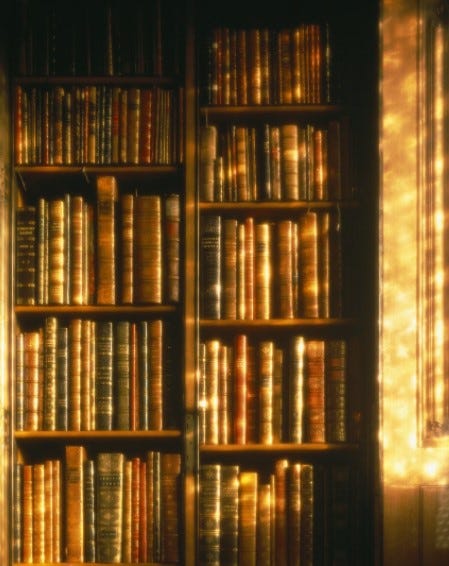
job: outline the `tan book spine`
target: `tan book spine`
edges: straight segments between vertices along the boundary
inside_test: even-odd
[[[257,566],[270,566],[273,564],[272,557],[272,552],[273,539],[272,534],[273,530],[272,517],[272,486],[270,481],[266,481],[260,480],[258,485],[257,500],[257,514],[256,537],[256,560]]]
[[[141,195],[137,197],[135,221],[135,264],[137,272],[135,274],[135,300],[139,303],[162,303],[162,240],[161,197],[156,195]]]
[[[76,195],[72,195],[70,214],[71,215],[70,228],[71,232],[70,239],[71,253],[70,251],[71,265],[69,276],[71,280],[70,284],[71,296],[71,304],[76,305],[83,305],[85,295],[84,290],[84,271],[83,254],[84,236],[83,231],[86,225],[83,221],[84,209],[84,201],[82,196]]]
[[[299,200],[299,170],[298,166],[299,160],[298,146],[299,148],[298,128],[299,126],[295,124],[284,124],[280,126],[280,145],[281,167],[281,176],[284,192],[284,198],[287,200]]]
[[[318,297],[319,293],[318,276],[318,226],[317,213],[309,211],[305,214],[301,215],[298,222],[298,230],[299,264],[300,268],[299,279],[300,283],[299,292],[299,315],[309,318],[314,318],[319,316],[319,302]]]
[[[65,526],[64,530],[65,544],[65,560],[68,562],[84,562],[84,505],[83,482],[84,471],[83,464],[86,458],[86,452],[84,446],[68,445],[65,449]]]
[[[273,444],[273,389],[274,367],[274,344],[272,341],[264,340],[258,344],[258,394],[259,408],[258,412],[259,418],[259,425],[258,438],[260,443],[265,444]]]
[[[205,367],[205,389],[206,411],[205,444],[218,444],[219,440],[219,363],[220,341],[212,339],[206,341],[205,346],[206,350]]]
[[[304,394],[305,426],[305,439],[309,442],[324,442],[326,438],[325,421],[325,344],[324,340],[306,340],[305,367]]]
[[[141,88],[131,87],[128,92],[128,110],[127,115],[128,119],[127,134],[128,139],[127,142],[127,162],[134,164],[139,164],[140,132],[140,124],[141,102]]]
[[[52,523],[52,533],[53,537],[52,544],[52,562],[60,562],[62,554],[62,505],[61,501],[62,487],[61,460],[52,460],[52,516],[53,514]]]
[[[131,193],[125,193],[120,197],[121,201],[120,216],[121,214],[121,237],[120,241],[121,251],[120,274],[121,280],[120,290],[121,296],[121,302],[124,304],[133,304],[134,300],[134,248],[135,232],[134,234],[135,196]]]
[[[141,480],[140,471],[141,461],[139,457],[132,457],[132,491],[131,498],[132,504],[131,541],[131,562],[135,563],[139,562],[140,540],[140,501],[141,491],[140,478]]]
[[[94,385],[95,375],[92,365],[92,352],[95,348],[95,344],[94,335],[92,330],[93,320],[81,319],[81,332],[80,343],[81,347],[80,356],[80,426],[81,430],[92,430],[92,424],[94,421],[92,401],[91,397]]]
[[[57,335],[59,324],[59,319],[55,317],[51,316],[46,318],[44,322],[43,342],[43,352],[44,380],[43,403],[43,428],[46,430],[56,430],[56,370],[57,365],[56,356],[56,351]]]
[[[49,228],[48,275],[49,279],[48,286],[48,299],[50,304],[64,304],[65,298],[66,257],[65,252],[65,216],[66,212],[65,207],[64,200],[59,198],[50,200],[49,205]]]
[[[293,318],[295,314],[294,305],[295,304],[293,291],[294,279],[293,280],[294,272],[293,235],[294,225],[293,221],[287,219],[278,221],[276,226],[277,230],[277,236],[276,240],[277,248],[278,278],[277,276],[279,315],[283,318]]]
[[[279,61],[278,65],[279,75],[279,93],[280,97],[279,102],[282,104],[291,104],[293,101],[292,74],[291,47],[291,34],[289,29],[283,29],[278,32],[278,53]]]
[[[237,319],[237,228],[238,224],[236,219],[228,218],[223,218],[223,261],[222,294],[222,318],[227,319]]]
[[[165,240],[166,272],[166,292],[167,300],[171,302],[178,302],[180,298],[180,250],[181,240],[180,236],[181,222],[180,198],[179,194],[169,194],[165,200]]]
[[[248,30],[248,49],[249,59],[248,63],[249,79],[249,98],[248,102],[251,104],[261,104],[262,100],[262,89],[261,91],[262,75],[261,48],[261,30],[258,28],[252,28]]]
[[[112,176],[99,176],[96,181],[97,201],[97,231],[96,242],[97,264],[97,303],[104,305],[112,305],[116,303],[116,212],[118,196],[118,188],[116,178]]]
[[[288,564],[288,556],[287,517],[287,493],[286,495],[288,461],[285,459],[275,461],[274,478],[273,482],[274,488],[274,552],[274,564]]]
[[[248,175],[249,170],[248,153],[248,145],[249,141],[248,136],[248,128],[245,126],[236,126],[234,130],[235,134],[233,138],[233,142],[235,145],[235,151],[236,159],[235,163],[236,175],[236,179],[237,201],[246,201],[250,200],[249,180]]]
[[[283,349],[275,346],[273,354],[273,383],[272,406],[272,419],[273,443],[278,443],[282,441],[284,437],[283,429],[285,420],[284,415],[284,361],[285,357]]]
[[[305,340],[303,336],[296,336],[291,340],[290,355],[290,362],[289,373],[290,377],[289,394],[289,405],[288,409],[289,419],[289,433],[288,437],[291,442],[300,443],[303,441],[304,396],[303,392],[304,388],[305,370]]]
[[[272,316],[272,225],[268,222],[257,222],[254,230],[255,234],[254,273],[255,309],[255,318],[266,320]]]
[[[255,237],[254,218],[248,216],[244,221],[244,235],[245,239],[244,246],[245,250],[244,271],[244,291],[245,299],[244,318],[248,320],[254,319],[255,315]]]
[[[22,560],[26,563],[33,563],[33,519],[34,515],[33,510],[33,464],[24,464],[23,469],[23,525],[22,530],[23,534],[22,541]]]
[[[46,527],[45,520],[45,488],[44,484],[45,468],[44,464],[33,464],[33,475],[32,479],[33,485],[33,492],[32,497],[33,503],[32,507],[33,511],[32,523],[33,533],[32,537],[33,541],[32,546],[33,550],[32,554],[34,563],[41,563],[45,561],[45,531]]]
[[[319,287],[318,292],[318,313],[320,318],[326,318],[331,316],[331,302],[330,298],[331,288],[331,261],[334,261],[334,257],[331,257],[330,248],[330,214],[327,210],[319,213],[318,220],[318,283]]]
[[[24,393],[25,397],[24,408],[24,430],[31,431],[36,431],[40,429],[40,413],[42,408],[40,405],[40,389],[41,385],[40,381],[41,377],[40,367],[41,337],[39,331],[25,332],[24,341]]]
[[[205,202],[213,202],[215,199],[215,164],[217,157],[217,138],[218,134],[216,125],[207,125],[201,126],[200,135],[200,144],[199,165],[200,169],[199,173],[200,177],[200,199]]]
[[[231,442],[232,436],[232,431],[231,429],[233,420],[232,405],[232,388],[233,384],[232,365],[232,348],[225,344],[221,343],[218,356],[218,444],[227,444]]]
[[[179,545],[181,540],[180,531],[180,486],[181,462],[180,454],[176,453],[161,453],[160,459],[161,463],[160,482],[161,514],[161,558],[163,562],[178,563],[180,558],[180,550]]]
[[[327,130],[320,128],[316,128],[314,132],[312,141],[313,145],[314,160],[313,183],[314,191],[313,189],[314,199],[319,200],[326,200],[329,198],[328,181],[328,135]]]
[[[131,563],[132,558],[131,549],[132,544],[131,541],[132,517],[132,495],[133,491],[132,480],[132,460],[126,460],[124,464],[123,489],[123,524],[122,531],[123,529],[122,552],[122,561],[125,563]]]
[[[149,346],[148,344],[150,372],[149,395],[149,426],[151,430],[162,430],[164,425],[163,383],[164,363],[163,345],[164,343],[164,326],[162,320],[154,320],[149,322],[148,332]]]
[[[82,355],[82,320],[78,318],[70,320],[69,327],[69,375],[68,384],[69,388],[68,397],[68,424],[69,430],[76,431],[81,431],[81,377]]]
[[[247,43],[247,30],[243,29],[237,29],[237,74],[238,104],[243,105],[248,104],[248,93],[249,89],[248,84],[248,66]]]
[[[247,438],[247,393],[248,351],[247,336],[239,333],[234,340],[234,349],[235,353],[234,372],[235,376],[234,395],[234,443],[239,444],[246,444]]]
[[[44,505],[44,561],[49,562],[54,561],[53,547],[54,535],[54,514],[53,507],[55,503],[54,496],[54,489],[53,466],[51,460],[45,460],[44,465],[44,495],[43,499]]]
[[[257,502],[258,480],[257,472],[251,471],[241,471],[239,477],[239,524],[238,547],[238,558],[239,564],[244,564],[250,566],[256,566],[256,542],[257,520]]]
[[[141,93],[140,129],[139,138],[139,162],[143,164],[152,164],[153,156],[153,92],[151,88],[142,88]]]

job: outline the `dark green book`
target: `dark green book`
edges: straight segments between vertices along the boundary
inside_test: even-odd
[[[96,393],[96,428],[99,430],[112,430],[113,424],[113,333],[113,323],[110,321],[98,321],[96,329],[97,330],[96,343],[97,352]]]
[[[20,208],[16,211],[16,272],[15,299],[17,305],[32,305],[36,304],[36,221],[36,210],[34,206],[29,206]]]

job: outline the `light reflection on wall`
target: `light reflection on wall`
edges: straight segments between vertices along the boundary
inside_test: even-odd
[[[426,111],[429,94],[429,65],[423,45],[425,27],[407,0],[384,0],[381,27],[382,46],[381,85],[381,152],[380,285],[380,353],[379,374],[381,394],[381,422],[380,437],[384,483],[389,484],[449,483],[449,446],[433,446],[426,442],[425,425],[427,418],[444,419],[444,368],[443,361],[444,341],[444,299],[446,286],[444,274],[446,221],[442,213],[444,207],[443,194],[445,184],[444,157],[444,134],[441,129],[443,81],[434,88],[430,113]],[[436,58],[431,65],[442,77],[441,61],[436,33]],[[429,168],[429,120],[433,121],[430,129],[432,137],[431,149],[432,161]],[[431,171],[432,199],[428,195],[429,173]]]

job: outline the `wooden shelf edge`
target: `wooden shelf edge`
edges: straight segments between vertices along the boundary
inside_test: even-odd
[[[210,455],[241,454],[249,455],[254,454],[273,454],[278,453],[289,454],[312,453],[326,453],[330,452],[351,453],[356,452],[359,448],[357,444],[347,443],[304,443],[300,444],[294,443],[277,443],[275,444],[247,444],[241,445],[237,444],[217,445],[210,445],[210,444],[199,446],[200,454]]]
[[[133,316],[136,315],[159,314],[165,314],[174,313],[178,310],[178,305],[155,305],[141,306],[113,305],[109,306],[103,305],[39,305],[34,306],[16,305],[14,311],[16,315],[30,316],[71,315],[116,315],[120,314]]]
[[[16,440],[30,441],[55,440],[86,440],[123,439],[128,440],[149,439],[174,440],[181,439],[182,435],[181,430],[168,430],[158,431],[152,430],[122,431],[115,430],[111,431],[15,431],[14,436]]]
[[[324,328],[346,326],[351,327],[356,325],[358,321],[354,318],[294,318],[292,319],[246,320],[244,319],[221,320],[203,319],[200,320],[200,326],[205,329],[231,329],[236,328],[261,329],[265,330],[270,328],[277,329],[285,328],[290,329],[297,327],[315,328],[320,327]]]

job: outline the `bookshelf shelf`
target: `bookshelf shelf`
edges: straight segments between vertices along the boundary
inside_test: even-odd
[[[138,306],[122,305],[100,306],[95,305],[89,306],[75,306],[67,305],[59,306],[55,305],[31,306],[23,306],[17,305],[14,307],[16,315],[24,317],[61,316],[93,316],[97,317],[104,316],[126,316],[137,317],[174,314],[179,311],[176,305],[160,305]]]
[[[56,76],[19,76],[14,78],[12,84],[15,85],[81,85],[79,84],[94,85],[100,84],[107,85],[134,85],[175,86],[179,84],[181,80],[170,76],[164,77],[160,76],[132,75],[115,75],[111,76],[101,75],[91,76],[93,75],[73,76],[68,76],[58,75]]]
[[[358,326],[358,320],[353,318],[299,318],[297,319],[281,319],[259,320],[215,320],[201,319],[200,324],[201,328],[213,330],[239,329],[243,331],[248,330],[271,330],[275,329],[282,330],[291,330],[307,328],[319,328],[323,329],[330,328],[354,328]]]
[[[243,120],[268,120],[290,118],[293,116],[304,118],[315,118],[320,120],[342,115],[345,111],[344,107],[340,105],[326,104],[276,104],[264,105],[240,105],[238,106],[226,105],[215,106],[213,105],[201,107],[201,115],[205,122],[214,121],[214,122],[227,121],[231,119],[234,121]]]
[[[96,441],[98,442],[116,440],[116,441],[137,442],[148,440],[177,441],[181,440],[181,432],[177,430],[167,430],[157,431],[149,430],[121,431],[117,430],[107,431],[38,431],[34,432],[22,431],[15,431],[14,436],[17,441],[30,443],[70,441]]]
[[[289,214],[296,211],[306,211],[320,209],[356,209],[359,205],[358,200],[351,200],[328,201],[315,201],[263,202],[258,201],[244,202],[203,202],[199,203],[199,208],[201,212],[217,213],[224,214],[250,213],[256,217],[268,213],[275,215],[284,213]]]

